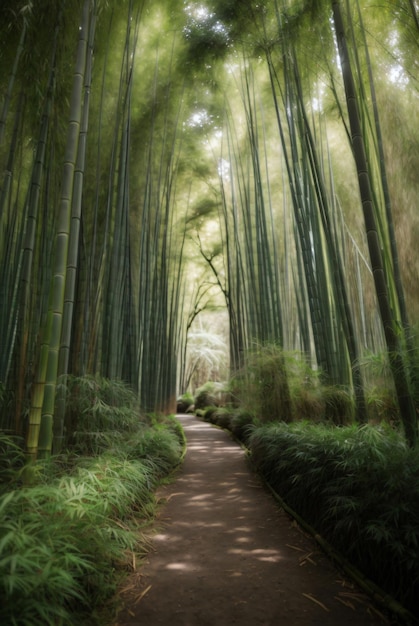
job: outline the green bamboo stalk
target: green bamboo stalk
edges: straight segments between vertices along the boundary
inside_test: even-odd
[[[85,217],[82,213],[82,230],[85,234],[86,243],[81,250],[86,261],[81,264],[77,292],[77,306],[79,321],[75,326],[71,363],[72,372],[76,375],[93,374],[101,370],[101,343],[104,294],[106,290],[104,282],[105,272],[105,260],[110,239],[109,210],[110,206],[106,187],[103,183],[103,162],[106,158],[106,148],[104,128],[104,116],[106,105],[107,78],[111,73],[109,67],[109,53],[112,45],[105,45],[105,51],[101,70],[98,110],[89,124],[89,131],[96,146],[94,154],[94,185],[92,191],[92,209]],[[113,34],[114,14],[113,9],[109,17],[106,31],[103,25],[105,41],[111,43]],[[104,218],[101,213],[102,204],[108,209]],[[98,36],[103,30],[98,29]],[[102,201],[104,195],[107,201]]]
[[[27,20],[23,19],[23,25],[17,49],[10,76],[7,90],[4,99],[0,117],[0,146],[3,144],[5,136],[6,123],[8,115],[10,104],[12,97],[18,71],[20,61],[24,48],[25,40],[27,32]]]
[[[77,276],[79,261],[79,251],[82,208],[82,199],[85,168],[90,105],[90,99],[92,75],[93,49],[96,24],[96,7],[93,3],[89,29],[86,57],[84,95],[80,125],[80,131],[74,175],[68,253],[65,283],[64,303],[60,344],[57,371],[57,378],[60,382],[60,391],[57,395],[55,408],[53,428],[53,453],[60,453],[64,438],[64,428],[66,405],[65,383],[69,365],[74,314]]]
[[[174,184],[178,161],[177,135],[180,124],[179,109],[172,109],[172,89],[169,81],[163,88],[163,93],[159,93],[160,70],[158,55],[155,68],[146,160],[146,174],[141,217],[142,231],[140,250],[139,292],[138,301],[142,303],[140,314],[139,363],[139,389],[142,407],[147,411],[175,409],[177,352],[176,342],[179,335],[177,328],[178,314],[173,305],[180,297],[180,289],[178,269],[177,252],[171,227],[175,190]],[[169,77],[172,71],[173,55],[167,69]],[[159,98],[166,104],[159,108]],[[175,317],[170,317],[170,310]]]
[[[87,372],[95,372],[100,371],[107,376],[107,369],[109,345],[109,335],[110,313],[108,305],[112,297],[109,291],[109,280],[110,264],[109,257],[112,252],[114,213],[114,202],[116,190],[118,149],[122,116],[124,108],[123,101],[124,87],[127,77],[127,71],[125,66],[129,57],[129,46],[126,33],[119,77],[114,119],[114,124],[107,176],[108,181],[104,198],[105,216],[99,215],[102,198],[101,154],[104,150],[103,131],[103,124],[106,90],[106,78],[108,73],[109,55],[109,46],[106,46],[106,51],[102,75],[99,122],[98,129],[98,146],[96,160],[96,187],[95,191],[92,246],[89,250],[89,273],[88,277],[87,294],[91,297],[87,299],[84,319],[85,329],[83,340],[83,350],[86,362],[84,366]],[[110,41],[113,21],[113,12],[109,22],[108,37]],[[132,4],[130,1],[127,19],[130,20],[132,13]]]
[[[35,460],[39,452],[42,457],[48,455],[52,449],[55,391],[57,382],[58,354],[60,346],[65,289],[65,281],[68,253],[71,213],[71,202],[73,190],[75,166],[77,155],[82,107],[85,66],[91,4],[91,0],[85,0],[80,26],[75,69],[70,104],[70,112],[64,161],[61,193],[58,217],[49,307],[35,383],[33,387],[31,406],[29,414],[26,444],[26,451],[29,460]]]
[[[106,286],[104,304],[104,314],[102,340],[102,371],[110,378],[123,378],[131,385],[137,376],[132,372],[136,347],[136,338],[132,336],[134,324],[129,323],[132,318],[132,305],[131,267],[129,233],[129,210],[130,164],[129,160],[131,135],[131,105],[134,71],[134,66],[141,12],[141,7],[133,14],[133,3],[129,2],[127,17],[124,48],[121,71],[121,79],[119,87],[115,131],[110,173],[110,185],[108,207],[110,254],[104,247],[103,263],[104,279]]]
[[[220,171],[219,173],[221,197],[221,213],[224,226],[224,235],[227,270],[227,285],[225,291],[226,304],[229,317],[230,355],[230,365],[232,373],[240,370],[243,364],[243,355],[247,342],[245,338],[246,332],[244,327],[246,315],[243,310],[250,298],[243,298],[243,293],[248,287],[243,280],[244,272],[242,249],[240,238],[241,230],[239,226],[238,205],[236,186],[235,169],[231,168],[229,186],[230,193],[228,195],[227,184]],[[232,122],[234,117],[230,114],[227,119],[227,127],[226,131],[227,141],[227,161],[232,164],[236,163],[233,155]],[[229,235],[232,229],[232,236]],[[240,155],[239,151],[235,152]]]
[[[25,395],[25,387],[28,376],[28,353],[30,346],[31,292],[36,246],[37,230],[39,226],[39,213],[42,185],[45,177],[44,172],[46,168],[46,156],[51,120],[51,115],[55,96],[57,47],[60,24],[60,13],[54,33],[51,58],[50,71],[43,111],[40,124],[39,135],[36,147],[29,189],[24,211],[26,223],[22,254],[22,260],[20,276],[20,294],[18,328],[20,339],[18,362],[18,368],[15,415],[16,432],[21,432],[21,419],[23,411],[23,403]]]
[[[351,364],[357,411],[357,418],[362,423],[366,421],[366,406],[363,388],[363,381],[360,366],[360,357],[349,299],[347,292],[342,262],[332,228],[328,196],[317,153],[316,145],[305,110],[302,89],[297,64],[295,64],[296,81],[301,107],[301,114],[304,121],[304,135],[307,145],[309,162],[314,184],[316,196],[326,242],[328,254],[331,260],[330,264],[336,303],[345,338]]]
[[[0,311],[0,324],[2,339],[2,346],[0,358],[0,380],[4,382],[8,381],[13,355],[16,338],[16,330],[18,314],[18,279],[21,262],[21,246],[22,236],[20,228],[22,219],[21,215],[12,210],[13,203],[12,188],[23,116],[23,107],[24,97],[22,93],[19,98],[6,168],[3,185],[0,196],[0,251],[1,256],[0,285],[0,301],[3,305]],[[14,262],[15,250],[19,251]]]
[[[412,14],[413,20],[417,30],[419,31],[419,21],[418,10],[414,0],[408,0],[409,6]]]
[[[401,274],[397,242],[394,224],[392,205],[389,188],[381,125],[371,61],[366,37],[366,33],[363,21],[361,8],[358,0],[356,1],[357,12],[357,17],[360,25],[367,66],[368,77],[374,121],[374,128],[376,136],[377,150],[377,157],[379,162],[380,180],[382,188],[385,211],[386,225],[388,232],[391,259],[392,263],[392,272],[400,317],[405,336],[404,338],[406,343],[408,356],[414,355],[415,351],[411,336],[409,319]],[[414,14],[417,18],[412,0],[411,5]],[[415,367],[411,367],[411,372],[415,371]]]
[[[314,270],[311,244],[307,218],[303,210],[305,203],[305,198],[302,186],[302,178],[298,168],[299,159],[298,148],[298,140],[292,118],[289,114],[287,117],[290,141],[289,149],[285,136],[276,88],[280,86],[274,65],[269,50],[267,50],[267,59],[274,106],[291,195],[292,204],[299,241],[304,262],[305,277],[309,304],[317,362],[322,371],[332,374],[331,364],[329,360],[330,355],[325,348],[330,343],[326,338],[327,327],[323,324],[328,320],[322,318],[321,305],[321,298],[317,288]],[[293,110],[293,93],[290,82],[288,80],[286,96],[283,95],[284,103],[284,109],[289,111]]]
[[[407,374],[401,353],[400,341],[396,329],[397,321],[394,317],[390,304],[388,286],[382,258],[380,240],[372,198],[371,185],[367,164],[364,141],[362,134],[354,81],[352,73],[346,41],[345,32],[339,0],[332,0],[333,17],[339,50],[352,138],[353,151],[358,174],[358,179],[370,257],[381,318],[385,335],[391,368],[395,384],[401,416],[405,431],[406,438],[410,445],[414,445],[417,438],[417,418],[412,396],[410,392]]]

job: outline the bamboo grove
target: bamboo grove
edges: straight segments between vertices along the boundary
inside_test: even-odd
[[[231,371],[241,368],[244,352],[256,343],[277,343],[286,350],[300,351],[328,384],[352,390],[358,422],[367,421],[368,372],[363,364],[366,356],[386,352],[406,437],[413,445],[417,435],[417,395],[414,319],[419,310],[415,284],[418,269],[415,251],[418,143],[418,6],[414,0],[387,1],[379,10],[367,0],[283,0],[210,2],[70,0],[50,4],[47,0],[4,1],[0,10],[0,153],[1,173],[0,206],[0,333],[1,429],[24,435],[29,459],[61,450],[68,430],[65,393],[67,376],[98,375],[127,382],[138,394],[144,411],[174,412],[176,396],[187,390],[190,329],[204,310],[227,308]]]

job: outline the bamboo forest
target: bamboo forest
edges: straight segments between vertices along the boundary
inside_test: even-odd
[[[127,553],[145,553],[139,531],[156,513],[155,490],[183,460],[186,437],[175,414],[185,413],[228,430],[248,450],[256,470],[289,506],[388,596],[401,624],[417,622],[419,589],[419,256],[419,2],[413,0],[172,0],[0,0],[0,622],[10,626],[108,624],[112,618],[103,614],[121,579],[114,571]]]

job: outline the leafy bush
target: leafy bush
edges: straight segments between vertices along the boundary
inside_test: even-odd
[[[408,608],[414,610],[419,592],[419,449],[408,449],[402,437],[388,427],[347,427],[337,428],[300,423],[289,425],[277,423],[254,428],[249,441],[252,457],[258,469],[287,503],[364,573]]]
[[[396,425],[400,423],[400,417],[398,404],[396,394],[392,388],[375,386],[367,389],[366,397],[368,418],[370,422],[378,424],[384,421],[390,424]]]
[[[346,389],[345,389],[334,386],[332,387],[323,387],[321,391],[322,397],[324,400],[324,418],[328,421],[335,425],[347,425],[353,422],[354,418],[355,406],[353,395]]]
[[[192,394],[188,392],[187,392],[178,398],[177,403],[177,412],[180,413],[186,413],[190,407],[192,407],[194,403],[194,398]]]
[[[225,429],[231,429],[231,422],[233,415],[232,410],[228,408],[224,407],[219,407],[215,412],[212,417],[212,421],[217,425]]]
[[[242,442],[246,443],[251,432],[254,427],[257,423],[257,419],[255,414],[249,411],[238,409],[234,413],[230,421],[230,428],[234,436]]]
[[[277,344],[267,344],[257,347],[246,354],[244,368],[233,376],[229,384],[234,407],[250,412],[264,422],[273,421],[291,422],[297,420],[309,420],[313,422],[330,421],[339,425],[352,423],[354,414],[354,401],[351,393],[346,389],[321,385],[320,372],[312,369],[301,353],[284,351]]]
[[[292,409],[287,367],[282,349],[277,344],[266,344],[257,346],[246,354],[244,367],[241,372],[237,372],[230,384],[231,390],[241,407],[251,412],[256,413],[261,420],[268,421],[279,419],[288,422],[292,416]]]
[[[180,447],[178,440],[167,430],[155,431],[151,430],[144,433],[143,442],[138,436],[122,450],[120,458],[108,453],[98,457],[86,457],[78,461],[70,475],[63,476],[49,484],[26,487],[3,494],[0,498],[0,623],[50,626],[59,624],[69,626],[77,622],[89,624],[103,623],[99,615],[91,608],[100,607],[115,593],[118,580],[116,573],[121,566],[126,567],[128,554],[144,553],[144,545],[138,532],[138,524],[143,523],[154,513],[155,505],[153,493],[160,477],[166,474],[179,459]]]
[[[206,383],[196,391],[194,399],[195,409],[203,410],[207,407],[214,405],[218,406],[220,403],[222,390],[222,386],[219,384],[210,381]]]
[[[126,444],[124,450],[128,459],[132,460],[137,459],[143,459],[150,463],[156,463],[160,474],[167,473],[178,461],[181,455],[183,442],[182,443],[181,433],[174,431],[165,424],[157,427],[149,428],[142,432],[140,431],[129,439]]]
[[[35,464],[30,472],[35,484],[31,486],[20,486],[20,476],[24,461],[20,446],[13,440],[4,436],[0,438],[0,534],[0,623],[12,626],[71,626],[76,623],[92,626],[104,624],[102,611],[114,594],[122,571],[132,563],[134,554],[144,555],[146,543],[140,531],[155,511],[154,491],[159,482],[180,460],[184,443],[182,427],[175,419],[155,416],[139,416],[136,397],[119,383],[113,389],[111,381],[88,378],[70,380],[70,387],[77,397],[69,400],[69,405],[80,428],[70,451]],[[126,402],[126,407],[117,403]]]
[[[218,409],[218,407],[214,405],[209,405],[211,406],[206,406],[205,409],[202,409],[202,416],[204,420],[210,422],[214,422],[215,418],[215,415]]]
[[[137,395],[121,381],[109,380],[99,376],[84,376],[82,377],[68,377],[65,392],[67,396],[67,431],[69,435],[66,442],[77,454],[100,454],[111,445],[124,438],[124,433],[132,433],[137,431],[140,423],[145,417],[141,417]]]
[[[0,494],[3,492],[11,489],[11,484],[19,482],[19,470],[23,468],[25,461],[22,445],[22,442],[20,438],[0,433]]]

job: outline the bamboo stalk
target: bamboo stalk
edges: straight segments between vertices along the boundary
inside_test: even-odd
[[[52,435],[55,395],[57,380],[58,354],[61,334],[65,287],[65,277],[68,254],[68,248],[75,163],[78,145],[81,113],[90,8],[91,0],[85,0],[79,35],[76,63],[70,105],[70,117],[68,128],[57,229],[48,316],[44,331],[43,348],[37,374],[28,422],[27,443],[26,450],[30,460],[35,459],[39,450],[42,456],[48,455],[52,447]]]
[[[402,358],[400,342],[396,332],[396,320],[390,306],[388,283],[385,272],[381,251],[381,244],[374,209],[371,190],[371,185],[366,158],[364,140],[360,124],[354,81],[351,69],[340,5],[337,0],[333,0],[332,5],[334,22],[338,44],[350,123],[354,156],[358,174],[358,179],[370,257],[381,318],[383,326],[402,419],[407,440],[413,447],[417,438],[417,417],[412,397],[410,393],[408,380],[405,365]]]

